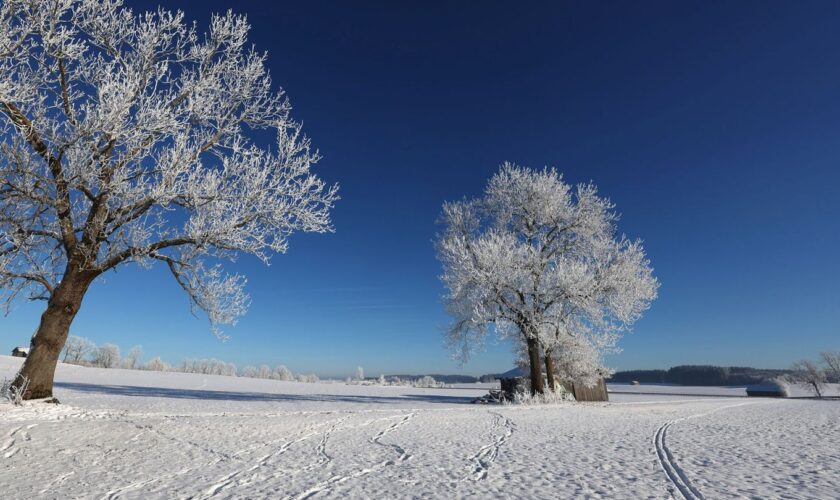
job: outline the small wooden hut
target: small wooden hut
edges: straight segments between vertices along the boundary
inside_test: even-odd
[[[20,346],[14,348],[10,354],[14,357],[20,357],[24,358],[28,356],[29,351],[29,347],[20,347]]]
[[[571,384],[571,391],[576,401],[583,401],[587,402],[596,401],[609,401],[605,380],[601,377],[593,387],[587,387],[580,384]]]

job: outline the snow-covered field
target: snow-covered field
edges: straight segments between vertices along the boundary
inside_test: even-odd
[[[717,498],[740,497],[785,498],[837,498],[840,482],[840,401],[782,400],[613,393],[611,403],[567,404],[535,407],[481,406],[466,403],[485,389],[427,389],[286,382],[185,374],[96,369],[61,365],[58,372],[56,394],[63,404],[0,405],[0,496],[4,498],[301,498],[326,497],[399,498],[551,498],[584,496],[618,498]],[[0,377],[11,377],[20,360],[0,356]]]

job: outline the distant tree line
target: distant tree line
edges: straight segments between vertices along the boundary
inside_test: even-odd
[[[682,365],[663,370],[628,370],[615,372],[608,381],[615,383],[629,383],[635,381],[642,383],[657,383],[690,386],[734,386],[755,384],[767,380],[791,374],[791,370],[777,369],[761,369],[749,367],[726,367],[710,365]]]
[[[319,382],[319,377],[314,374],[293,374],[284,364],[272,368],[267,365],[248,366],[238,369],[234,363],[226,362],[214,358],[208,359],[185,359],[179,364],[171,365],[157,356],[143,363],[143,346],[134,346],[121,359],[119,347],[109,343],[98,346],[88,339],[76,336],[69,336],[59,358],[63,363],[104,368],[112,368],[135,369],[166,372],[174,372],[246,377],[288,381],[309,382]]]
[[[418,381],[424,377],[432,377],[435,381],[447,384],[464,383],[475,383],[479,381],[478,377],[466,375],[451,375],[435,374],[413,375],[398,374],[387,376],[390,378],[394,377],[403,381],[412,382]]]

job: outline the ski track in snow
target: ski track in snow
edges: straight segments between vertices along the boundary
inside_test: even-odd
[[[339,429],[344,422],[350,418],[350,415],[338,419],[330,428],[325,431],[316,447],[316,451],[318,455],[318,459],[305,467],[290,472],[295,475],[311,471],[318,468],[326,466],[333,461],[333,457],[327,452],[327,446],[329,439],[335,431]]]
[[[281,445],[271,452],[261,457],[250,468],[237,470],[219,479],[206,490],[205,494],[196,498],[205,499],[213,497],[232,486],[245,486],[254,483],[259,469],[266,467],[276,458],[284,454],[288,449],[297,444],[306,441],[319,434],[316,430],[327,425],[334,424],[324,433],[330,433],[332,429],[347,417],[327,422],[321,422],[308,426],[303,430],[298,433],[294,439],[283,441]]]
[[[481,481],[486,479],[491,465],[496,459],[501,448],[509,439],[517,426],[508,418],[499,413],[490,411],[489,413],[494,416],[494,428],[499,429],[503,429],[503,431],[495,436],[492,442],[480,448],[478,452],[469,458],[473,463],[470,479],[474,481]]]
[[[357,478],[362,477],[387,467],[402,463],[410,459],[411,455],[407,453],[405,449],[397,444],[393,443],[383,443],[381,439],[392,432],[408,423],[416,415],[415,411],[404,416],[398,421],[386,427],[369,440],[369,443],[390,448],[399,454],[397,459],[390,459],[377,463],[370,467],[359,469],[348,475],[337,475],[312,487],[296,496],[285,497],[288,499],[303,500],[311,498],[322,493],[328,492],[338,485]],[[390,419],[399,417],[400,415],[390,417]]]
[[[742,403],[724,406],[710,411],[679,418],[669,421],[660,426],[655,433],[653,438],[654,446],[657,456],[660,465],[674,489],[686,500],[703,500],[706,498],[702,494],[691,482],[688,478],[683,468],[678,464],[666,442],[667,434],[672,425],[690,419],[703,417],[719,411],[731,408],[749,405],[758,403],[749,402],[751,403]]]

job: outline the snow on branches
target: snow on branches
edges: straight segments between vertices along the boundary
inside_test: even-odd
[[[447,289],[445,304],[453,320],[447,339],[462,361],[482,346],[491,326],[499,338],[515,337],[532,347],[538,344],[549,358],[561,351],[570,372],[591,371],[600,366],[601,354],[615,350],[618,337],[636,321],[656,297],[658,285],[640,242],[616,235],[617,214],[611,201],[599,196],[593,184],[567,185],[555,169],[534,170],[507,163],[490,180],[482,197],[443,204],[442,222],[445,228],[437,242],[438,254],[443,266],[442,280]]]
[[[267,56],[248,45],[249,25],[245,17],[229,13],[214,16],[206,33],[185,22],[183,13],[164,10],[135,14],[118,0],[52,0],[39,2],[10,0],[0,5],[0,289],[7,304],[22,293],[33,299],[50,299],[59,283],[70,271],[82,273],[87,281],[130,261],[146,266],[163,261],[197,307],[206,311],[213,326],[233,323],[247,308],[243,277],[225,275],[217,265],[219,259],[233,259],[237,253],[253,254],[267,263],[271,254],[286,252],[289,236],[296,231],[331,232],[330,211],[337,198],[337,186],[329,186],[309,171],[320,157],[290,115],[291,105],[282,90],[276,90],[265,65]]]

